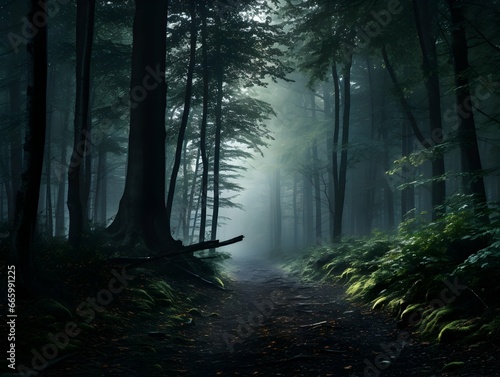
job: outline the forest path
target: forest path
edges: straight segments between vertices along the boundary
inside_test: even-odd
[[[380,313],[374,313],[365,306],[353,304],[346,300],[344,287],[300,281],[266,259],[235,259],[227,262],[231,278],[226,291],[210,288],[198,282],[194,283],[204,302],[192,303],[201,313],[192,316],[192,321],[177,328],[179,340],[176,344],[147,336],[149,332],[165,331],[160,312],[154,321],[134,321],[128,333],[95,347],[91,354],[63,362],[49,374],[47,370],[45,376],[135,376],[200,377],[223,376],[305,377],[348,376],[390,377],[409,376],[499,376],[498,363],[492,355],[451,346],[443,347],[420,341],[404,330],[397,329],[395,321]],[[452,373],[441,373],[442,366],[454,361],[466,361],[466,366]]]
[[[229,287],[233,291],[225,292],[214,290],[206,291],[211,297],[201,309],[206,313],[217,312],[220,316],[214,317],[196,317],[194,325],[186,328],[183,335],[194,340],[189,351],[180,350],[168,361],[176,376],[295,376],[457,376],[487,376],[500,375],[493,372],[479,372],[485,365],[480,354],[464,356],[414,339],[408,331],[396,329],[395,321],[379,313],[374,313],[364,306],[354,305],[347,301],[343,287],[302,282],[265,259],[237,259],[229,261],[229,270],[233,280]],[[450,361],[468,361],[466,369],[453,374],[442,374],[440,369]]]

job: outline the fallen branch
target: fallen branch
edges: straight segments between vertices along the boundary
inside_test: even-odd
[[[310,324],[302,325],[298,326],[301,328],[303,328],[314,327],[319,326],[327,323],[326,319],[325,321],[322,321]]]
[[[178,249],[165,253],[149,257],[123,257],[109,258],[107,262],[118,264],[129,264],[125,267],[130,268],[137,267],[146,263],[157,261],[163,259],[167,259],[188,253],[221,247],[236,243],[242,241],[245,236],[241,235],[240,236],[224,241],[214,240],[216,241],[208,241],[186,246],[182,246]]]

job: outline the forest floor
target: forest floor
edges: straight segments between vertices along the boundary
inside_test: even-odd
[[[197,301],[190,304],[198,309],[191,312],[193,317],[179,326],[175,345],[162,339],[164,328],[161,313],[153,320],[130,319],[123,325],[127,332],[110,340],[96,336],[95,344],[90,348],[77,353],[42,372],[42,376],[169,376],[176,377],[201,376],[287,376],[370,376],[500,376],[500,349],[491,347],[487,349],[469,348],[459,345],[438,345],[422,340],[405,329],[398,329],[394,320],[382,312],[373,312],[366,306],[350,302],[346,297],[344,287],[302,281],[265,259],[235,259],[227,261],[229,278],[226,291],[216,289],[199,282],[190,285],[190,290],[196,290]],[[446,364],[450,370],[446,372],[441,371]]]

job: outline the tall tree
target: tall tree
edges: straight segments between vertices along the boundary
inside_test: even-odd
[[[432,136],[433,144],[441,144],[443,132],[442,126],[441,111],[441,99],[438,66],[438,57],[436,49],[436,41],[438,33],[438,22],[437,18],[438,14],[437,4],[430,0],[413,0],[413,7],[414,13],[422,55],[422,66],[427,90],[429,111],[430,133]],[[432,166],[432,208],[433,206],[432,218],[435,219],[439,217],[442,210],[438,210],[444,205],[446,198],[446,184],[443,178],[445,171],[444,157],[442,152],[438,149],[434,147],[434,155],[431,162]]]
[[[94,28],[95,0],[77,0],[76,59],[76,98],[74,128],[74,141],[73,150],[68,171],[68,193],[69,227],[69,243],[75,246],[79,244],[82,233],[86,227],[87,217],[86,206],[82,202],[82,188],[85,192],[85,185],[89,184],[88,180],[90,168],[89,164],[90,144],[90,124],[89,120],[90,104],[90,73]]]
[[[46,121],[47,59],[47,22],[39,26],[36,33],[27,42],[28,60],[27,109],[28,116],[26,129],[24,149],[24,167],[16,198],[15,217],[12,235],[11,263],[16,265],[16,284],[19,292],[33,293],[36,289],[35,270],[33,260],[33,246],[43,166],[45,141]],[[34,20],[37,14],[46,14],[46,3],[35,0],[31,0],[29,9],[28,20]]]
[[[447,0],[451,16],[452,55],[454,66],[454,72],[456,91],[456,106],[458,121],[458,136],[461,153],[461,169],[464,174],[463,179],[464,192],[475,195],[476,202],[483,206],[486,204],[486,194],[482,172],[482,165],[479,151],[472,101],[469,78],[470,69],[468,55],[468,49],[465,26],[466,22],[464,15],[464,2],[461,0]],[[484,216],[480,216],[483,221],[488,222],[488,218]]]
[[[209,83],[210,79],[208,61],[208,44],[207,15],[207,10],[205,2],[201,2],[201,17],[202,59],[203,92],[202,97],[202,118],[200,128],[200,151],[202,163],[201,198],[201,213],[200,220],[199,241],[202,242],[205,240],[205,236],[207,213],[208,183],[208,177],[209,167],[207,151],[207,129],[208,115],[209,93]]]
[[[190,49],[189,62],[186,81],[184,105],[183,113],[179,130],[176,150],[174,162],[171,174],[166,206],[168,225],[167,229],[170,229],[170,222],[172,211],[177,177],[180,166],[183,147],[191,106],[193,79],[196,60],[197,31],[196,5],[195,0],[189,0],[189,14],[191,19],[190,26]]]
[[[175,241],[170,232],[165,205],[165,141],[166,135],[165,124],[166,88],[164,73],[165,69],[167,0],[136,0],[136,6],[133,29],[132,74],[130,86],[131,100],[127,171],[124,193],[120,201],[118,212],[113,222],[108,228],[110,233],[128,245],[144,243],[147,248],[156,252],[172,250],[179,246],[180,242]]]
[[[340,241],[342,236],[342,219],[344,210],[345,194],[347,178],[348,148],[350,124],[351,94],[351,79],[352,55],[350,55],[342,70],[343,90],[343,108],[342,131],[340,161],[338,173],[338,191],[335,193],[333,241]]]

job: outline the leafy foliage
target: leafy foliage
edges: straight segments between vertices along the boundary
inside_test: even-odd
[[[498,295],[500,291],[500,258],[499,205],[493,202],[481,211],[490,217],[490,224],[486,225],[478,219],[477,208],[473,208],[470,196],[456,195],[447,203],[448,213],[435,222],[427,223],[419,216],[402,223],[396,236],[377,233],[363,240],[347,240],[342,243],[309,250],[300,262],[291,263],[292,270],[306,277],[347,284],[347,293],[353,297],[371,303],[374,308],[387,308],[405,325],[415,325],[421,333],[432,335],[442,342],[460,339],[474,342],[495,340],[498,333]],[[462,290],[447,302],[443,301],[443,291],[451,284],[461,284]],[[412,313],[420,313],[418,323],[407,323]]]

